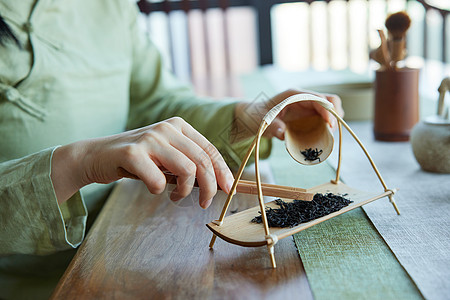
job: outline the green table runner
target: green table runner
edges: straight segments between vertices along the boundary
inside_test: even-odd
[[[419,291],[366,216],[362,210],[359,208],[319,224],[294,235],[294,240],[298,249],[315,299],[423,299]],[[282,142],[274,141],[273,152],[270,161],[277,184],[308,188],[326,182],[335,177],[335,171],[327,162],[316,166],[302,166],[292,160],[286,151]]]

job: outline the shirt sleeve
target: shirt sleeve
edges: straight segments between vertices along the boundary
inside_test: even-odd
[[[21,254],[34,254],[43,255],[78,246],[81,242],[84,236],[87,213],[81,194],[78,192],[67,201],[62,204],[58,205],[51,179],[51,159],[56,146],[19,159],[4,162],[0,164],[0,255]]]
[[[176,116],[181,117],[207,138],[222,154],[231,168],[238,167],[253,138],[237,143],[230,143],[230,137],[233,123],[236,100],[223,100],[219,101],[211,99],[196,97],[190,87],[181,83],[163,66],[162,59],[158,50],[150,40],[146,32],[137,23],[139,12],[135,5],[130,7],[129,20],[133,49],[133,61],[130,84],[130,108],[128,128],[136,128]],[[272,140],[263,138],[260,145],[260,154],[263,159],[270,154]]]

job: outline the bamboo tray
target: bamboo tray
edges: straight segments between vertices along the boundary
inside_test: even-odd
[[[214,233],[209,246],[213,247],[217,236],[230,243],[246,247],[252,247],[267,246],[273,268],[277,268],[274,253],[274,247],[278,240],[285,238],[329,219],[366,204],[384,197],[388,197],[396,212],[400,214],[393,197],[397,190],[388,188],[370,155],[359,139],[344,120],[335,112],[331,103],[319,97],[309,94],[302,94],[289,97],[270,110],[263,119],[255,138],[242,162],[219,218],[205,225]],[[313,101],[320,104],[337,118],[339,126],[339,145],[338,164],[335,178],[321,185],[305,190],[305,194],[330,193],[341,195],[348,194],[344,197],[354,202],[338,211],[291,228],[269,227],[265,211],[266,207],[279,208],[274,202],[264,203],[263,186],[267,186],[261,182],[259,171],[259,145],[263,133],[283,108],[290,104],[301,101]],[[343,125],[359,145],[369,161],[383,188],[382,192],[368,192],[355,189],[341,182],[340,177],[342,142],[342,127]],[[242,173],[253,151],[255,155],[256,190],[258,197],[259,205],[241,212],[225,217],[231,201],[238,187]],[[250,222],[254,217],[258,216],[261,211],[262,224]],[[286,202],[292,201],[282,197],[282,192],[286,187],[279,186],[280,190],[279,198]],[[276,196],[276,185],[272,185],[271,196]]]
[[[256,247],[268,245],[268,242],[265,236],[263,224],[252,223],[251,220],[258,215],[261,207],[257,206],[224,218],[224,223],[220,226],[212,222],[206,225],[215,235],[230,243],[246,247]],[[310,193],[320,193],[347,194],[345,198],[350,199],[353,203],[335,212],[309,222],[303,223],[291,228],[271,227],[270,232],[278,237],[278,240],[285,238],[336,216],[391,194],[390,191],[381,194],[372,192],[367,192],[354,189],[341,182],[336,184],[330,182],[306,190]],[[265,207],[280,208],[272,201],[265,204]],[[280,198],[286,202],[293,202],[286,198]]]

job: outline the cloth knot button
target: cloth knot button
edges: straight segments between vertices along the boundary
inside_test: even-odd
[[[21,94],[18,90],[13,87],[0,83],[0,100],[5,100],[13,103],[26,112],[35,117],[41,120],[43,120],[46,114],[43,108],[36,104],[32,100]]]
[[[12,88],[8,88],[4,93],[5,98],[10,101],[16,101],[20,96],[17,90],[16,90]]]
[[[23,28],[26,32],[31,33],[33,32],[33,26],[31,22],[29,21],[23,24]]]

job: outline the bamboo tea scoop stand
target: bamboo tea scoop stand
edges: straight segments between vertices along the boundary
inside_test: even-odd
[[[217,236],[230,243],[242,246],[251,247],[267,246],[269,253],[272,267],[276,268],[274,252],[274,247],[278,240],[282,239],[329,219],[368,203],[387,196],[398,214],[400,214],[393,197],[396,190],[388,188],[380,174],[367,150],[345,121],[335,112],[331,103],[317,96],[309,94],[297,94],[286,99],[274,107],[266,114],[261,123],[257,133],[244,158],[237,173],[230,192],[225,202],[221,213],[218,219],[211,222],[206,225],[214,234],[208,247],[213,248]],[[264,203],[264,195],[259,170],[259,150],[261,137],[266,129],[286,105],[302,101],[315,101],[321,105],[337,118],[339,126],[339,144],[338,165],[336,171],[336,177],[329,182],[306,190],[307,193],[321,193],[346,194],[347,198],[354,202],[340,210],[327,215],[291,228],[269,227],[265,207],[277,208],[275,202]],[[361,191],[350,187],[340,181],[341,152],[342,148],[342,126],[344,126],[361,148],[369,161],[383,188],[382,193]],[[254,207],[225,217],[231,201],[238,187],[244,169],[253,151],[255,156],[255,174],[259,206]],[[262,225],[250,222],[259,212],[261,213]],[[310,147],[308,144],[300,145]],[[325,130],[320,134],[326,134]],[[326,139],[322,137],[318,140]],[[304,124],[312,124],[308,122]]]

